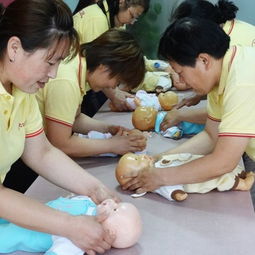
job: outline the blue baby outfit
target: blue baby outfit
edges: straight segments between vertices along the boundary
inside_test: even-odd
[[[178,126],[176,126],[169,128],[165,131],[161,131],[160,129],[160,125],[164,119],[167,113],[167,112],[162,111],[157,114],[155,125],[155,132],[160,133],[165,136],[174,139],[179,139],[183,137],[184,136],[188,136],[197,134],[203,130],[205,126],[206,125],[193,123],[192,122],[188,122],[184,121],[180,122]]]
[[[18,226],[3,219],[0,219],[0,253],[10,253],[19,250],[30,252],[44,252],[48,250],[52,245],[52,235],[23,228]],[[88,198],[84,199],[73,199],[60,197],[58,199],[48,202],[47,205],[52,208],[68,213],[72,215],[96,215],[96,204]]]

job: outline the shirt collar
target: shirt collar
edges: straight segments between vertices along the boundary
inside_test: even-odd
[[[235,20],[234,19],[229,21],[228,22],[227,20],[223,26],[223,28],[224,32],[228,35],[230,35],[234,28],[235,24]]]

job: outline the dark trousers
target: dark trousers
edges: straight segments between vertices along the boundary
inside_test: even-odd
[[[249,157],[245,152],[242,157],[245,168],[245,171],[250,171],[255,172],[255,162],[250,158]],[[254,184],[250,191],[253,203],[253,206],[255,210],[255,184]]]
[[[38,174],[36,173],[31,169],[20,159],[19,159],[12,165],[11,169],[7,174],[4,180],[3,184],[4,186],[22,193],[25,193],[27,189],[28,189],[38,176]]]
[[[84,96],[83,101],[81,107],[81,112],[89,116],[89,117],[93,117],[104,103],[107,99],[103,92],[95,92],[92,90],[91,90],[87,92],[88,93]]]

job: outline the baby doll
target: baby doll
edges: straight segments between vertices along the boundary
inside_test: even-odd
[[[247,173],[243,172],[243,168],[240,166],[238,166],[231,172],[223,175],[219,177],[205,182],[193,184],[178,185],[170,186],[163,186],[153,191],[154,192],[161,195],[169,200],[182,201],[188,197],[188,193],[206,193],[216,188],[218,191],[235,190],[241,190],[245,191],[250,190],[254,182],[254,175],[251,173]],[[134,173],[146,168],[152,167],[154,163],[152,158],[147,155],[137,155],[130,153],[128,153],[122,156],[116,168],[115,174],[118,181],[121,185],[125,184],[130,178],[123,178],[123,176]],[[188,162],[196,159],[202,157],[201,155],[193,155],[189,153],[184,153],[180,154],[172,154],[163,156],[161,160],[157,161],[154,166],[158,168],[162,168],[166,167],[177,166]],[[144,195],[144,193],[138,196]]]
[[[113,136],[112,135],[111,133],[103,133],[96,131],[89,131],[87,135],[81,134],[76,134],[80,137],[82,137],[92,139],[109,139]],[[136,129],[131,129],[133,130],[124,130],[121,135],[126,136],[131,135],[143,135],[143,134],[140,130]],[[101,156],[116,157],[117,155],[118,154],[111,153],[105,153],[103,154],[98,155]],[[144,148],[146,148],[146,137],[144,136],[145,142],[145,144]],[[140,152],[140,153],[145,151],[144,150]]]
[[[174,139],[179,139],[183,137],[184,136],[188,136],[196,134],[200,132],[204,129],[204,125],[189,122],[183,121],[177,126],[174,126],[169,128],[165,131],[161,131],[160,129],[160,125],[164,118],[167,113],[163,111],[161,112],[156,111],[153,107],[148,107],[138,106],[132,114],[132,122],[134,127],[140,130],[145,131],[149,131],[153,130],[158,133],[161,133],[163,136]],[[164,100],[165,98],[161,99]]]
[[[151,72],[146,72],[145,75],[143,82],[137,87],[131,90],[132,93],[135,93],[140,90],[144,90],[148,92],[156,92],[159,87],[163,93],[164,92],[168,90],[172,87],[172,82],[169,73],[164,71],[153,71]]]
[[[91,199],[85,196],[75,196],[70,198],[65,198],[61,197],[56,200],[50,201],[47,205],[58,210],[64,211],[73,215],[99,215],[101,214],[106,215],[106,219],[102,223],[103,227],[116,237],[116,238],[112,246],[116,248],[126,248],[135,244],[141,235],[142,227],[141,219],[138,211],[136,207],[130,203],[121,202],[120,204],[111,199],[107,199],[97,206]],[[49,234],[34,231],[23,228],[7,221],[3,224],[0,223],[0,253],[7,253],[21,250],[31,252],[46,252],[45,255],[83,255],[84,251],[75,246],[71,241],[66,238],[57,236],[53,236]]]
[[[169,91],[168,91],[164,93],[159,93],[158,95],[154,94],[150,94],[143,90],[139,90],[138,92],[137,90],[135,97],[131,97],[126,98],[127,105],[128,105],[130,109],[134,110],[138,107],[140,106],[149,107],[153,107],[154,109],[159,111],[162,110],[168,111],[172,109],[178,102],[178,96],[175,92]],[[110,106],[111,111],[118,111],[110,101],[109,107]]]

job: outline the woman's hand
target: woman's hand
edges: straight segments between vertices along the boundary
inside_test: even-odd
[[[116,111],[131,111],[133,110],[132,107],[129,106],[126,100],[126,98],[132,98],[135,96],[127,92],[121,90],[117,90],[114,96],[115,97],[110,98],[111,102],[113,106]]]
[[[190,86],[187,85],[174,70],[170,65],[167,71],[170,73],[173,85],[176,89],[181,91],[190,89]]]
[[[182,101],[176,105],[176,108],[179,109],[184,106],[188,106],[188,107],[190,106],[197,105],[201,100],[203,96],[199,95],[195,94],[197,95],[194,95],[194,96],[182,99]]]
[[[160,126],[160,128],[163,132],[164,131],[169,128],[173,126],[177,126],[181,121],[179,118],[179,111],[175,109],[174,109],[170,111],[169,111],[162,122]]]
[[[70,225],[68,231],[67,238],[69,239],[76,245],[89,255],[96,255],[96,253],[102,254],[111,248],[111,246],[115,239],[115,236],[109,233],[109,231],[104,230],[101,224],[102,220],[100,217],[94,216],[70,216],[70,221],[69,219]]]
[[[94,185],[94,186],[87,195],[88,196],[97,204],[99,204],[103,201],[107,199],[112,199],[117,202],[120,202],[120,198],[114,192],[109,189],[104,185],[100,182],[98,182],[98,185]]]
[[[112,134],[113,135],[122,135],[124,131],[129,131],[131,130],[122,126],[119,126],[111,125],[109,126],[108,127],[108,132]]]
[[[143,151],[146,147],[147,138],[143,135],[133,135],[131,134],[127,136],[118,134],[109,139],[111,139],[112,154],[113,153],[123,155],[128,152],[132,152]]]
[[[150,167],[142,170],[138,172],[123,176],[123,178],[132,178],[127,183],[122,186],[123,190],[135,190],[137,194],[138,193],[143,193],[149,191],[153,191],[158,188],[164,185],[160,174],[161,168]]]

